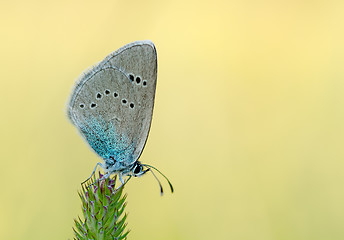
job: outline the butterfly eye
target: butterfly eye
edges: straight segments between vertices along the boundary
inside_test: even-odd
[[[134,171],[133,170],[134,174],[139,174],[141,172],[142,168],[142,166],[140,165],[136,165]]]

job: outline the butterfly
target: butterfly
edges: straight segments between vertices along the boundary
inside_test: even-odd
[[[81,75],[76,84],[69,101],[67,110],[69,118],[86,140],[90,146],[104,161],[97,163],[90,177],[85,182],[92,177],[98,166],[103,167],[105,174],[102,178],[106,178],[113,174],[117,174],[123,186],[132,176],[137,177],[151,171],[159,183],[161,194],[164,192],[161,183],[151,170],[153,169],[160,173],[168,182],[173,193],[173,186],[166,176],[153,166],[138,161],[146,143],[151,124],[157,80],[157,55],[155,45],[150,41],[136,41],[122,47],[109,55],[103,60]],[[127,181],[123,179],[128,176]]]

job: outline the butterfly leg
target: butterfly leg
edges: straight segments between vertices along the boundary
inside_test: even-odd
[[[121,172],[117,175],[119,175],[119,180],[120,180],[122,184],[121,187],[124,183],[124,180]]]
[[[89,178],[88,178],[84,181],[81,183],[81,185],[88,181],[95,173],[96,170],[98,166],[102,166],[100,167],[104,168],[103,164],[99,162],[98,162],[95,167],[92,173]]]
[[[127,180],[124,181],[122,174],[123,173],[120,173],[118,174],[120,182],[122,183],[116,190],[116,191],[122,187],[130,180],[131,176],[129,176]]]

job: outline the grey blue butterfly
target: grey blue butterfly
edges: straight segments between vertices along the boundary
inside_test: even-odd
[[[109,55],[103,60],[87,71],[78,79],[68,104],[68,115],[70,119],[91,147],[104,161],[98,162],[91,176],[93,175],[98,165],[104,169],[105,173],[104,178],[108,177],[112,174],[117,174],[123,186],[132,176],[140,176],[149,171],[154,170],[158,171],[168,182],[173,193],[173,188],[171,183],[159,170],[152,166],[138,161],[147,140],[152,118],[157,78],[157,55],[155,45],[150,41],[138,41],[126,45]],[[161,192],[164,191],[159,181]],[[123,179],[128,175],[127,181]]]

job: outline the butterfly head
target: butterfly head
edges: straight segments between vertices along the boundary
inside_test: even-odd
[[[131,170],[131,175],[135,177],[139,177],[143,175],[148,171],[150,170],[148,169],[144,169],[142,164],[138,161],[136,161],[132,167]]]

